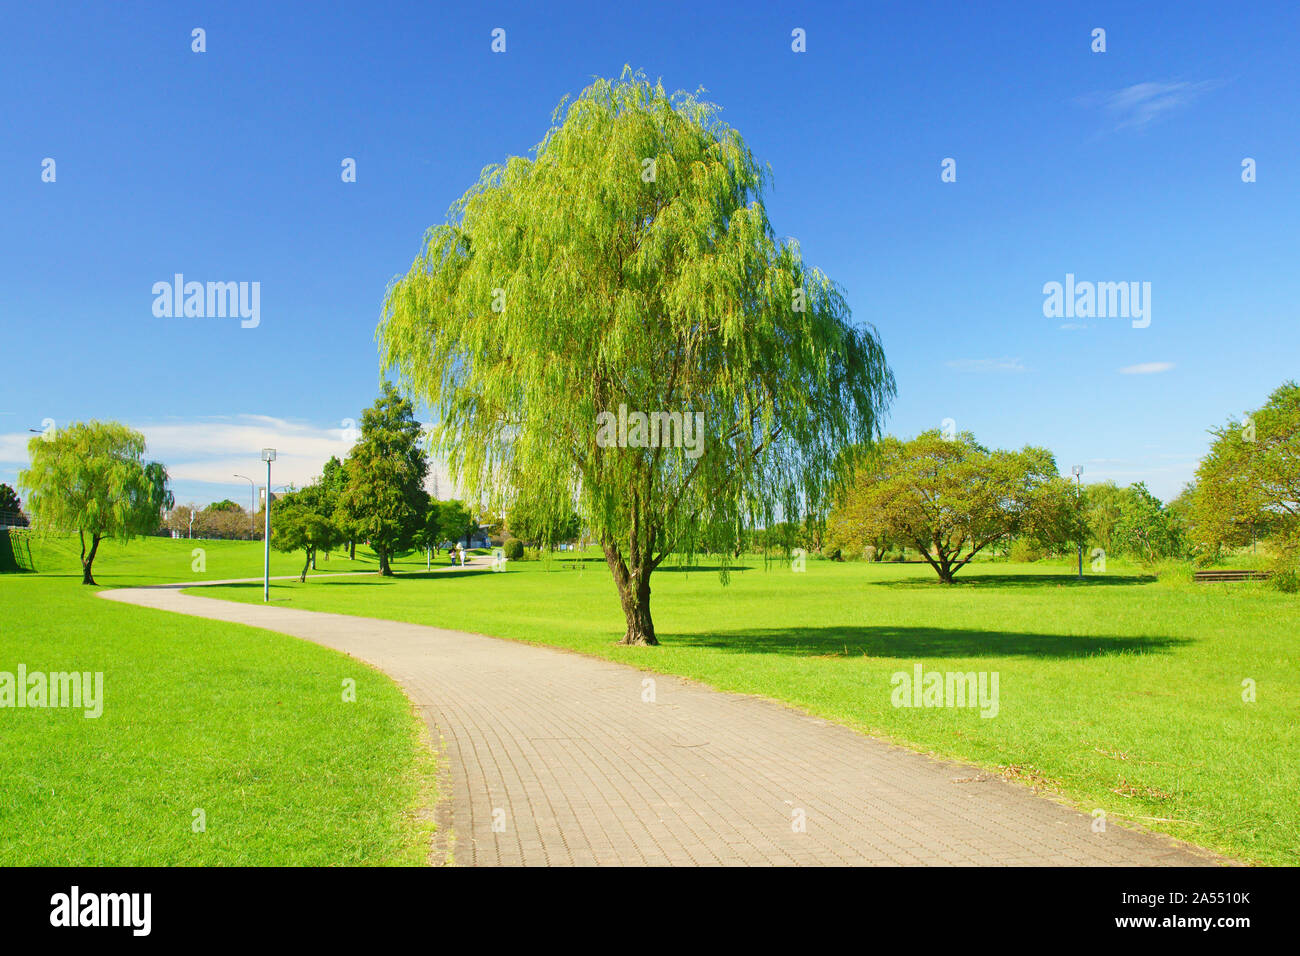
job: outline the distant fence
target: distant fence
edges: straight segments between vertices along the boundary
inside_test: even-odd
[[[0,510],[0,530],[12,528],[26,528],[30,527],[30,520],[28,516],[20,511],[16,511]]]
[[[9,573],[35,570],[30,544],[30,536],[26,528],[14,527],[0,528],[0,573]]]

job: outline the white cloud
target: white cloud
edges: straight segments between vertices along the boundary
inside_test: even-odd
[[[1179,82],[1146,82],[1134,84],[1115,91],[1088,96],[1080,100],[1086,105],[1101,106],[1113,117],[1116,129],[1145,127],[1158,118],[1189,105],[1202,93],[1217,86],[1217,81]]]
[[[950,368],[967,371],[982,372],[1021,372],[1026,370],[1019,358],[1000,358],[998,359],[961,359],[946,361],[945,365]]]
[[[1174,363],[1168,362],[1147,362],[1124,367],[1118,370],[1121,374],[1132,375],[1141,375],[1162,373],[1170,370],[1174,368]]]
[[[242,502],[248,498],[248,485],[234,475],[248,475],[259,487],[264,483],[266,468],[260,457],[261,448],[274,447],[278,453],[272,468],[273,488],[291,484],[300,487],[318,477],[330,456],[346,459],[357,437],[360,421],[342,421],[335,427],[258,415],[241,415],[190,421],[170,420],[152,423],[127,422],[147,438],[146,458],[165,463],[179,502],[203,503],[227,497]],[[25,432],[0,433],[0,463],[24,468],[28,466],[27,443],[33,436]],[[464,496],[453,484],[443,463],[431,459],[428,486],[443,498]]]

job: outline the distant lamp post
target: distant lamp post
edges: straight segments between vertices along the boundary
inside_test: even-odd
[[[236,474],[232,476],[238,478],[248,481],[250,484],[250,540],[255,540],[255,515],[256,493],[254,480],[248,477]]]
[[[1081,476],[1083,472],[1082,466],[1074,465],[1071,470],[1073,475],[1076,479],[1076,487],[1077,491],[1076,498],[1077,510],[1081,508]],[[1078,543],[1078,576],[1079,580],[1083,580],[1082,565],[1082,529],[1080,528],[1080,537]]]
[[[276,450],[272,448],[262,448],[261,459],[266,462],[267,470],[265,510],[264,549],[264,602],[269,602],[269,558],[271,526],[270,521],[271,475],[271,463],[276,459]]]

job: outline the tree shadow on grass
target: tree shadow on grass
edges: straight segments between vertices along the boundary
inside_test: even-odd
[[[748,654],[764,653],[803,657],[875,657],[904,659],[990,657],[1010,656],[1061,659],[1121,654],[1166,653],[1177,647],[1192,643],[1192,639],[1163,636],[1068,635],[968,629],[902,626],[757,628],[690,634],[660,635],[671,646],[708,648]]]
[[[931,588],[1024,587],[1069,587],[1080,588],[1129,586],[1154,583],[1157,579],[1154,575],[1126,574],[1087,575],[1081,580],[1074,574],[957,574],[951,584],[945,586],[932,571],[929,577],[918,575],[892,580],[876,580],[868,582],[868,586],[901,589],[925,587]]]

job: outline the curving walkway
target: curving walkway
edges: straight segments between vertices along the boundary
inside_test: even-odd
[[[450,850],[456,863],[470,865],[668,864],[1211,865],[1224,861],[1169,839],[1111,825],[1095,834],[1091,818],[969,766],[930,759],[764,699],[715,691],[697,684],[567,652],[464,632],[383,620],[230,602],[182,594],[178,584],[100,592],[105,599],[279,631],[345,652],[387,671],[418,706],[445,752],[448,768],[439,816],[439,859]]]

